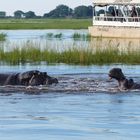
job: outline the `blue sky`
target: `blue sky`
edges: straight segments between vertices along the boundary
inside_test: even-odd
[[[58,5],[62,4],[67,5],[72,8],[73,8],[80,5],[85,5],[87,6],[92,4],[92,0],[1,0],[0,7],[0,11],[6,11],[7,15],[13,15],[13,12],[17,10],[21,10],[25,12],[29,11],[29,10],[33,11],[38,15],[42,15],[47,12],[48,12],[53,9]]]

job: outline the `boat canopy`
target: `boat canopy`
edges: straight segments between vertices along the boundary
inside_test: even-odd
[[[100,6],[105,5],[123,5],[121,4],[125,5],[123,4],[134,5],[139,5],[140,4],[140,0],[93,0],[93,4],[96,5],[100,5],[98,6],[102,5]]]

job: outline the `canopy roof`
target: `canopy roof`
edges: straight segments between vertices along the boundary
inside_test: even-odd
[[[107,5],[112,4],[110,5],[123,4],[131,4],[129,5],[135,4],[133,5],[137,4],[135,5],[140,4],[140,0],[93,0],[93,3],[96,5]]]

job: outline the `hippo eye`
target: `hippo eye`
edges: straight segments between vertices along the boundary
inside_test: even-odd
[[[119,69],[120,72],[123,72],[121,71],[123,70]]]

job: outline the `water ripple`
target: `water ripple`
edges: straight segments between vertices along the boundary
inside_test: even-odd
[[[22,92],[30,94],[38,94],[42,92],[45,93],[51,92],[64,93],[74,93],[79,92],[84,93],[96,93],[100,92],[111,93],[115,93],[122,92],[126,93],[129,91],[125,90],[122,90],[122,91],[116,86],[118,85],[117,81],[109,81],[107,78],[109,77],[102,76],[99,74],[94,75],[88,74],[72,74],[68,75],[58,75],[57,77],[59,81],[60,82],[56,85],[42,86],[32,86],[27,87],[23,86],[0,86],[0,92],[1,92],[0,96],[3,96],[2,92],[3,93],[7,93],[4,95],[11,95],[8,93],[13,92]],[[140,90],[138,90],[133,90],[133,92],[136,92]]]

